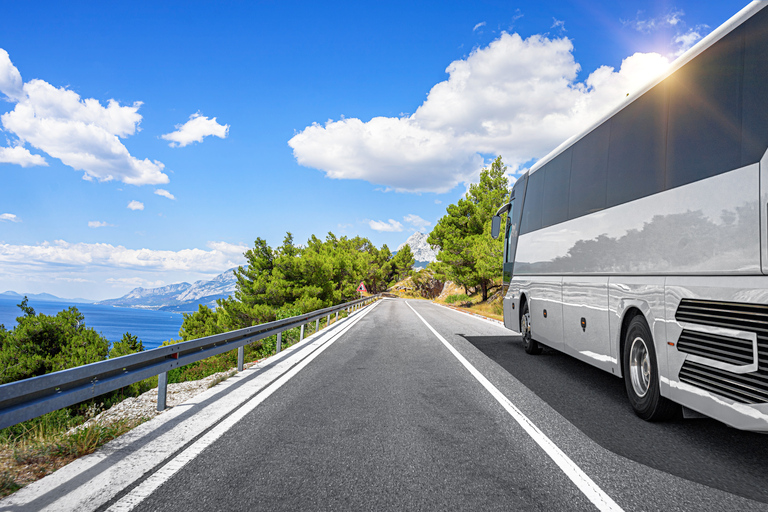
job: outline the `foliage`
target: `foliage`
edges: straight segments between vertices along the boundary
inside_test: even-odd
[[[246,264],[234,270],[237,281],[235,295],[218,301],[216,310],[200,305],[197,312],[184,315],[184,322],[179,333],[183,340],[189,340],[251,326],[305,313],[349,301],[358,296],[357,288],[362,281],[370,293],[377,293],[385,290],[392,284],[407,276],[415,260],[409,247],[405,247],[393,255],[386,244],[379,250],[366,237],[340,238],[329,232],[324,241],[313,235],[304,246],[295,245],[292,233],[287,233],[281,246],[271,248],[264,239],[257,238],[253,248],[245,252]],[[263,340],[262,345],[265,351],[274,340]]]
[[[126,332],[122,337],[120,341],[114,343],[109,352],[109,357],[114,358],[139,352],[144,351],[144,347],[142,341],[139,340],[138,337]]]
[[[471,299],[470,298],[467,294],[457,294],[453,295],[449,295],[449,296],[445,298],[445,302],[449,304],[453,304],[457,302],[467,302]]]
[[[6,383],[94,362],[105,359],[108,355],[109,341],[103,337],[93,329],[85,327],[83,316],[76,307],[71,307],[52,316],[35,313],[25,297],[19,305],[24,315],[17,318],[17,325],[11,332],[2,327],[0,334],[2,341],[0,348],[0,383]]]
[[[490,168],[482,169],[479,183],[470,185],[467,194],[456,203],[448,206],[446,214],[437,223],[427,240],[432,245],[440,248],[435,269],[437,277],[446,281],[450,280],[464,287],[466,292],[471,287],[480,287],[484,302],[488,297],[488,291],[501,276],[503,245],[503,239],[494,240],[490,235],[491,219],[500,206],[507,200],[508,190],[508,181],[505,167],[500,156],[494,160]]]

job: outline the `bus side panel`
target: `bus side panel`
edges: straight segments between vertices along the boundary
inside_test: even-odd
[[[763,327],[768,311],[763,306],[768,305],[768,276],[677,276],[666,278],[665,298],[667,331],[668,351],[670,398],[685,406],[737,428],[768,432],[768,367],[768,334]],[[737,346],[746,344],[757,349],[759,368],[751,369],[744,366],[731,369],[723,368],[723,361],[698,353],[697,341],[680,343],[683,330],[694,335],[694,340],[702,334],[710,340],[715,339],[719,354],[731,355]],[[750,356],[747,362],[755,360]]]
[[[609,330],[608,297],[608,277],[588,277],[564,276],[563,281],[563,320],[564,352],[606,371],[612,371],[615,367],[616,358],[611,349]]]
[[[533,339],[542,343],[549,347],[563,351],[562,288],[562,277],[536,276],[531,279],[531,284],[527,294],[530,311],[532,335]]]
[[[610,278],[608,290],[610,334],[610,343],[615,365],[612,370],[616,376],[622,376],[621,345],[621,326],[627,314],[633,309],[639,310],[646,320],[652,332],[662,379],[661,394],[669,397],[668,373],[667,363],[664,291],[665,278],[660,276],[619,276]]]
[[[513,278],[508,287],[507,292],[503,300],[503,312],[504,324],[507,329],[520,333],[520,324],[519,320],[520,310],[520,299],[522,294],[522,290],[529,287],[530,283],[529,279]]]
[[[760,172],[760,196],[759,205],[761,230],[760,228],[762,269],[763,274],[768,274],[768,151],[766,151],[759,164]]]

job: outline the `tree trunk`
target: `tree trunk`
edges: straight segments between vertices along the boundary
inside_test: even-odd
[[[488,295],[488,289],[487,282],[484,281],[482,284],[482,298],[483,302],[487,301]]]

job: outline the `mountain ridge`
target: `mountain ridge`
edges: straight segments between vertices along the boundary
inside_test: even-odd
[[[428,235],[422,232],[416,231],[402,244],[398,247],[398,251],[407,245],[409,246],[416,262],[414,267],[419,268],[425,268],[429,263],[437,261],[437,252],[427,241]]]
[[[172,284],[160,287],[147,289],[140,287],[135,288],[122,297],[100,301],[95,304],[169,311],[196,311],[201,304],[216,308],[216,299],[229,297],[235,290],[237,281],[232,268],[208,281],[198,280],[191,284],[186,282]]]

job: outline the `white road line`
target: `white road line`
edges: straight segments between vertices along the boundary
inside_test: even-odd
[[[526,416],[514,405],[483,375],[433,328],[410,304],[406,302],[409,307],[459,361],[486,389],[563,471],[587,498],[601,511],[622,511],[621,507],[616,503],[560,449]]]
[[[109,508],[109,512],[128,511],[133,509],[188,463],[219,438],[240,420],[253,410],[305,367],[372,310],[378,304],[374,302],[372,306],[356,313],[350,323],[334,335],[320,347],[235,412],[166,464]]]

